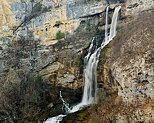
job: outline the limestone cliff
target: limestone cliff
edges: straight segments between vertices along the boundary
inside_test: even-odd
[[[62,90],[62,94],[66,101],[72,104],[81,100],[83,84],[83,79],[82,75],[83,71],[83,60],[90,42],[93,36],[97,37],[98,42],[102,41],[104,37],[105,21],[105,9],[109,4],[109,23],[111,23],[111,17],[114,7],[120,4],[122,7],[119,19],[118,34],[116,38],[102,51],[98,71],[98,88],[99,104],[88,111],[88,113],[83,114],[83,116],[87,116],[91,120],[84,118],[81,121],[92,122],[108,122],[112,121],[117,122],[153,122],[153,105],[154,95],[153,90],[154,86],[153,55],[154,44],[153,35],[153,28],[154,20],[153,16],[154,0],[1,0],[0,4],[0,85],[1,89],[0,94],[2,98],[0,101],[0,120],[12,122],[18,122],[22,121],[29,122],[38,120],[42,121],[48,117],[56,115],[62,112],[62,103],[59,99],[59,90]],[[75,121],[80,121],[76,116]],[[96,116],[92,118],[91,116]]]

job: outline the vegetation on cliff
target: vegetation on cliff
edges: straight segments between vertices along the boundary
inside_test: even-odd
[[[57,31],[56,38],[58,40],[65,38],[65,33],[59,31],[58,33]]]

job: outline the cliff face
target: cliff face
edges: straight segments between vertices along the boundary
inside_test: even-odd
[[[73,121],[80,122],[95,123],[93,122],[102,123],[108,122],[123,123],[135,123],[139,122],[150,123],[154,122],[154,109],[153,111],[154,105],[154,75],[153,70],[154,66],[153,62],[154,38],[153,34],[154,16],[153,17],[154,12],[153,10],[149,10],[140,13],[131,17],[120,21],[118,28],[119,29],[117,35],[110,44],[106,46],[101,53],[98,69],[98,104],[94,105],[94,106],[76,114],[76,115],[73,114],[64,119],[64,122],[72,123]]]
[[[153,18],[153,11],[148,11],[141,13],[133,18],[134,20],[120,29],[117,35],[107,48],[102,52],[99,65],[98,74],[99,85],[101,89],[99,93],[100,95],[100,106],[97,107],[99,111],[98,116],[103,118],[99,122],[105,121],[126,122],[153,122],[154,120],[153,109],[154,103],[154,75],[153,71],[154,65],[153,57],[154,47],[154,36],[153,38],[154,32],[152,28],[154,23]],[[113,104],[109,104],[111,100]],[[108,112],[108,108],[110,111]]]
[[[0,69],[1,87],[8,92],[10,92],[9,88],[20,88],[18,93],[21,93],[23,88],[27,87],[27,89],[23,95],[26,95],[25,100],[29,98],[28,90],[39,90],[42,86],[33,84],[38,88],[31,88],[31,82],[28,87],[26,82],[38,80],[48,84],[43,86],[44,91],[46,92],[39,95],[47,95],[47,97],[35,95],[36,93],[32,93],[32,97],[40,97],[31,100],[28,104],[32,102],[34,103],[33,108],[39,101],[39,109],[36,110],[42,114],[37,114],[28,120],[35,120],[41,115],[40,121],[50,115],[52,116],[58,114],[57,112],[61,112],[62,102],[58,100],[59,90],[64,91],[64,96],[65,100],[71,103],[79,101],[77,97],[82,95],[83,79],[82,75],[83,71],[83,60],[90,42],[93,36],[97,36],[99,41],[102,41],[104,36],[105,14],[105,9],[110,3],[109,21],[111,21],[111,17],[114,7],[118,5],[122,6],[120,16],[119,29],[117,37],[106,48],[101,55],[98,71],[98,94],[100,97],[101,104],[98,105],[98,114],[96,118],[101,116],[100,122],[118,119],[117,122],[130,122],[126,119],[136,122],[146,120],[150,123],[154,113],[152,112],[154,95],[153,90],[154,74],[153,67],[153,42],[153,14],[154,0],[148,0],[88,0],[36,0],[32,1],[26,0],[0,0]],[[2,111],[7,112],[8,116],[20,120],[16,117],[23,117],[22,115],[26,115],[23,119],[27,120],[30,116],[25,105],[24,112],[15,111],[10,113],[8,110],[15,105],[18,110],[18,106],[23,107],[24,103],[21,103],[23,99],[21,97],[12,107],[9,102],[2,90],[0,94],[4,96],[3,103],[0,107],[4,107],[5,101],[9,103]],[[113,114],[109,115],[110,113],[106,107],[110,109],[114,106],[108,101],[113,101],[117,105],[113,109]],[[117,109],[122,107],[125,106],[121,112]],[[41,110],[47,108],[47,111],[39,111]],[[42,103],[40,100],[48,100]],[[130,106],[132,103],[135,110]],[[19,112],[19,116],[15,112]],[[143,115],[147,113],[147,117]],[[47,105],[50,107],[43,107]],[[49,90],[45,87],[48,86]],[[128,119],[132,116],[132,119]]]
[[[102,13],[108,5],[109,3],[111,8],[115,8],[113,7],[120,3],[123,7],[123,15],[128,16],[133,14],[137,14],[141,11],[149,9],[153,7],[153,0],[135,0],[137,1],[131,0],[119,0],[115,1],[111,0],[98,0],[94,1],[92,0],[88,1],[84,0],[76,0],[78,1],[70,0],[56,0],[52,1],[44,0],[39,1],[39,0],[32,1],[24,0],[26,1],[14,0],[1,0],[0,5],[0,18],[1,36],[5,36],[9,35],[18,38],[23,35],[25,36],[29,34],[27,34],[27,29],[31,32],[32,32],[35,40],[41,40],[40,44],[49,46],[50,45],[57,43],[57,38],[56,36],[58,32],[60,32],[72,34],[77,28],[80,24],[81,21],[86,19],[86,17],[93,16]]]
[[[70,0],[56,1],[49,1],[43,0],[41,1],[37,0],[34,2],[24,1],[26,2],[14,1],[2,0],[1,3],[1,21],[0,25],[3,31],[7,31],[8,32],[12,35],[12,33],[9,29],[13,28],[13,26],[16,34],[17,32],[18,36],[22,35],[26,35],[26,31],[25,27],[26,27],[34,34],[34,38],[42,40],[41,43],[43,45],[51,45],[56,43],[57,41],[56,34],[60,31],[64,33],[68,33],[72,34],[75,29],[79,26],[81,19],[78,18],[82,17],[95,14],[102,12],[105,8],[105,2],[97,2],[99,1],[93,2],[89,2],[89,3],[82,1],[74,1]]]

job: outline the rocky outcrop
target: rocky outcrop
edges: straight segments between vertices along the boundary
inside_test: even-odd
[[[154,1],[152,0],[127,0],[126,5],[126,10],[127,8],[126,15],[137,14],[141,11],[144,11],[150,9],[154,7]]]

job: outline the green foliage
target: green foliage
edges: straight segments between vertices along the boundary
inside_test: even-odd
[[[65,38],[65,33],[64,33],[60,31],[58,33],[57,31],[56,38],[58,40],[59,40],[63,38]]]
[[[87,20],[86,25],[86,31],[90,32],[91,30],[90,20]]]
[[[0,111],[0,116],[6,115],[6,113],[2,111]]]
[[[41,3],[37,3],[33,8],[33,12],[40,12],[42,9],[42,4]]]

